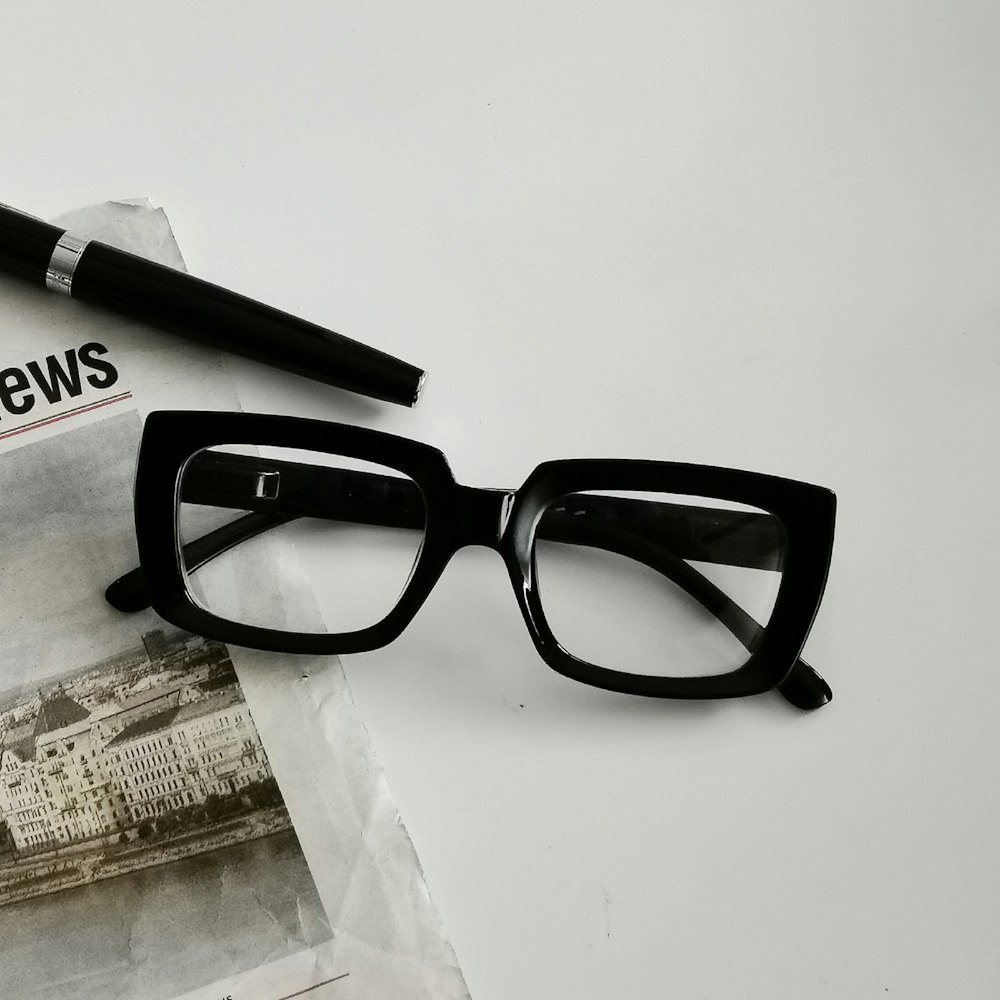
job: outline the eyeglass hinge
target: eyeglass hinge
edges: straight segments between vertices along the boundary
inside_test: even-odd
[[[257,479],[254,490],[254,496],[258,499],[277,499],[279,490],[280,478],[280,473],[276,472],[262,472],[257,475]]]

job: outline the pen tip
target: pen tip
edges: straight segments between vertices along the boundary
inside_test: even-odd
[[[428,376],[428,372],[424,371],[420,374],[414,393],[413,400],[411,405],[416,404],[420,397]]]

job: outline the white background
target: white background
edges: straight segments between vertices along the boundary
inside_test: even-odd
[[[346,670],[475,1000],[630,997],[751,998],[993,997],[1000,993],[997,616],[1000,194],[1000,15],[995,3],[968,0],[646,3],[403,4],[54,4],[6,17],[0,44],[2,201],[46,217],[104,199],[147,195],[167,210],[190,270],[429,368],[424,400],[410,411],[236,362],[247,408],[329,417],[394,431],[441,446],[462,483],[515,487],[538,461],[563,456],[641,456],[743,467],[823,484],[839,495],[838,532],[830,583],[805,656],[833,685],[835,702],[809,716],[768,695],[733,703],[661,703],[594,691],[552,674],[532,650],[499,559],[481,548],[460,554],[407,634],[388,650],[345,658]]]

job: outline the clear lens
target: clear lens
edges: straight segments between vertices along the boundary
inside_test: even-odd
[[[342,456],[299,449],[225,445],[203,450],[188,460],[182,470],[178,496],[177,529],[188,588],[196,602],[212,614],[237,623],[297,633],[338,633],[358,631],[378,623],[392,610],[405,587],[421,547],[426,519],[422,495],[413,480],[387,467]],[[320,608],[305,583],[306,573],[314,586]]]
[[[535,548],[537,588],[544,616],[555,638],[566,651],[586,662],[617,671],[650,676],[699,677],[727,674],[741,667],[750,656],[770,618],[780,582],[787,540],[779,520],[760,509],[708,498],[663,493],[587,491],[560,498],[546,509],[538,524]]]

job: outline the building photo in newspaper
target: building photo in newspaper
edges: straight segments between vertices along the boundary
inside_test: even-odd
[[[129,555],[131,478],[141,423],[136,412],[116,413],[0,455],[0,494],[4,499],[4,570],[0,583],[4,620],[0,645],[0,976],[3,996],[58,996],[63,1000],[102,1000],[113,997],[167,998],[322,942],[332,933],[226,646],[165,627],[149,612],[122,617],[93,598]]]

